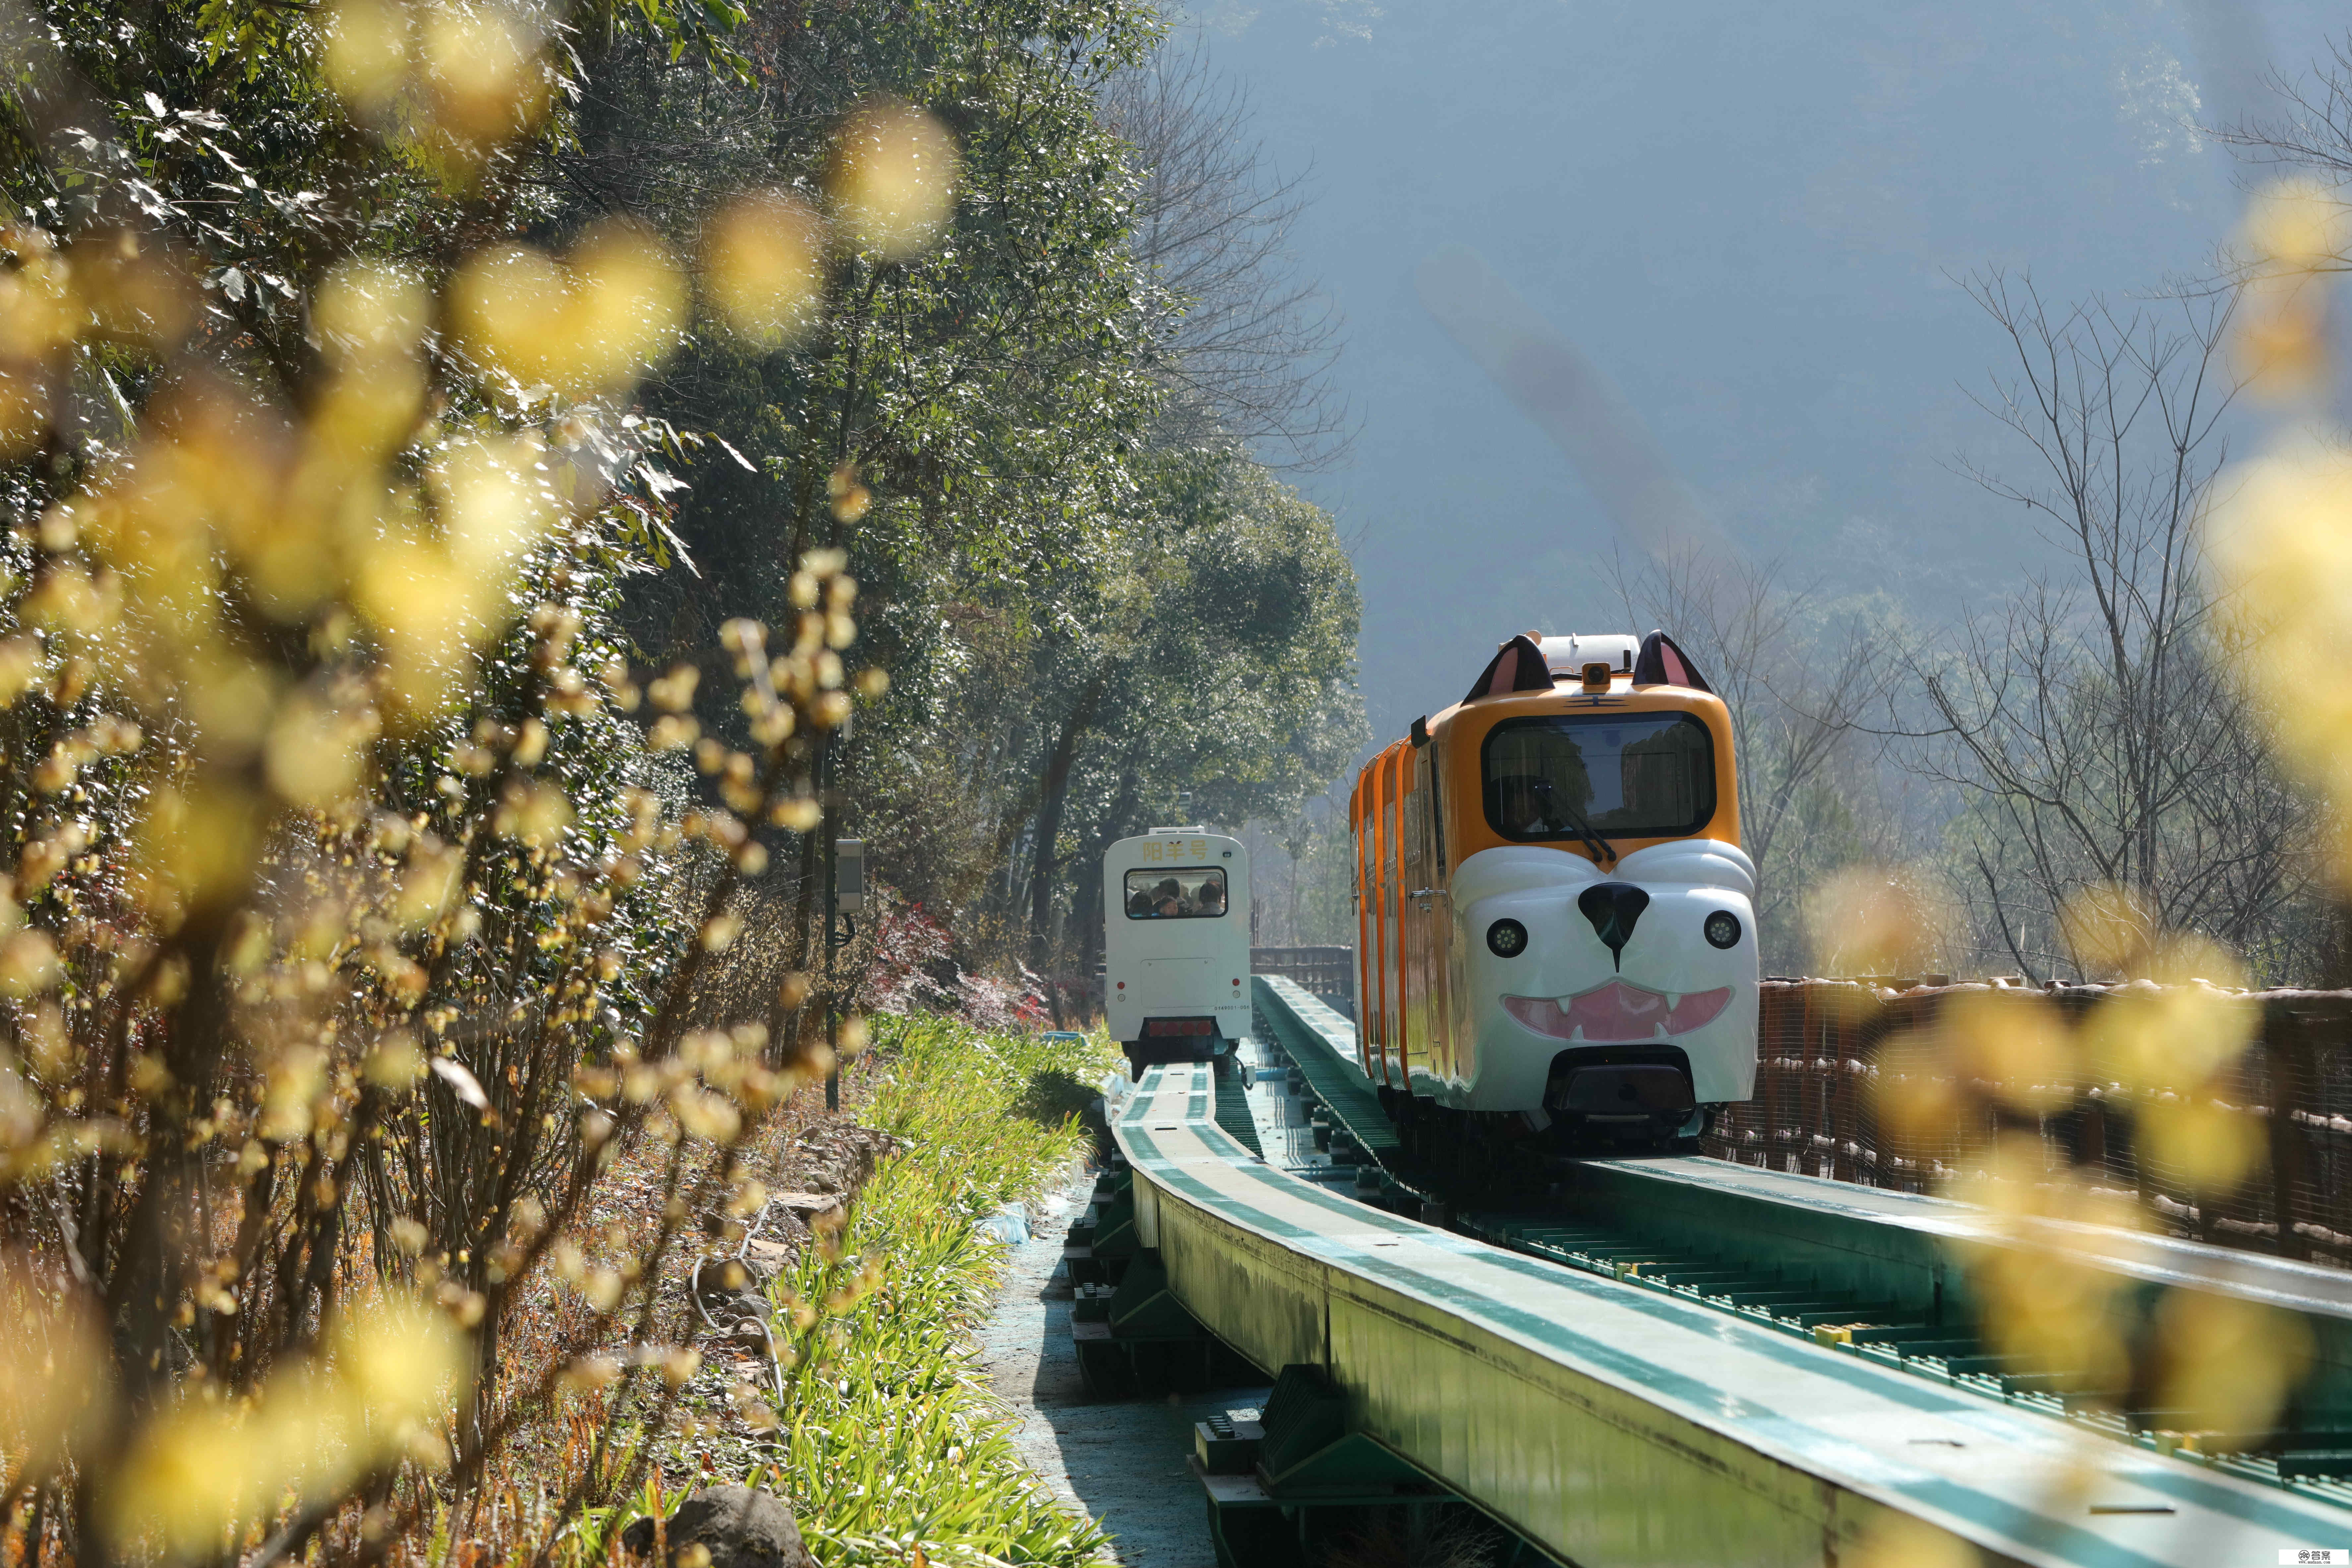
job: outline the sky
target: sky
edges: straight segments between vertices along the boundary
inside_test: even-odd
[[[1963,284],[1997,268],[2065,302],[2101,293],[2129,306],[2205,268],[2243,206],[2247,169],[2196,128],[2268,109],[2263,73],[2305,77],[2352,15],[2300,0],[1202,0],[1193,12],[1217,65],[1248,88],[1270,161],[1307,174],[1314,199],[1292,237],[1298,264],[1346,317],[1346,349],[1333,374],[1360,426],[1348,460],[1295,480],[1350,538],[1365,599],[1360,674],[1379,741],[1459,696],[1512,631],[1633,631],[1606,583],[1611,552],[1628,547],[1574,462],[1440,326],[1415,289],[1416,268],[1465,246],[1582,357],[1744,561],[1840,595],[1881,593],[1925,620],[1994,601],[2050,556],[2016,506],[1998,503],[1960,469],[2019,464],[2019,448],[1969,396],[1990,389],[2003,343]]]

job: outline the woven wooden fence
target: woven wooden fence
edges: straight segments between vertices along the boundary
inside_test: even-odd
[[[1252,947],[1253,973],[1291,979],[1310,994],[1352,1019],[1356,980],[1355,950],[1352,946],[1327,945],[1319,946]]]
[[[1985,984],[1909,985],[1820,979],[1764,982],[1755,1099],[1727,1109],[1704,1147],[1717,1157],[1839,1180],[1919,1192],[1968,1173],[1999,1132],[2026,1131],[2040,1136],[2048,1169],[2086,1168],[2095,1182],[2137,1196],[2174,1234],[2326,1263],[2352,1266],[2352,992],[2285,991],[2247,994],[2241,1000],[2261,1010],[2256,1040],[2208,1083],[2209,1103],[2254,1134],[2267,1157],[2233,1193],[2199,1197],[2182,1173],[2140,1153],[2134,1133],[2139,1106],[2126,1087],[2083,1077],[2042,1085],[2044,1110],[2028,1116],[1979,1093],[1952,1096],[1963,1112],[1934,1129],[1896,1131],[1881,1114],[1879,1087],[1899,1076],[1948,1074],[1955,1069],[1935,1041],[1937,1016],[1958,995],[1995,988]],[[2077,1028],[2117,999],[2118,987],[2084,986],[2035,991]]]

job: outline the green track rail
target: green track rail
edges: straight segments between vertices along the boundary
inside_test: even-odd
[[[2352,1508],[2352,1423],[2320,1420],[2253,1434],[2181,1433],[2163,1428],[2163,1413],[2128,1407],[2127,1390],[2101,1387],[2082,1373],[2037,1370],[1988,1348],[1969,1313],[1911,1302],[1864,1299],[1868,1293],[1828,1287],[1815,1269],[1783,1266],[1732,1244],[1697,1251],[1643,1239],[1638,1225],[1614,1229],[1537,1216],[1472,1213],[1462,1216],[1460,1229],[1496,1245],[1739,1316],[1832,1349],[2011,1405],[2033,1408],[2155,1452],[2189,1458],[2255,1480],[2287,1486]]]
[[[1488,1244],[1728,1314],[1845,1354],[2006,1405],[2046,1413],[2138,1447],[2352,1507],[2352,1275],[2305,1264],[2093,1226],[2008,1226],[1958,1203],[1693,1157],[1585,1162],[1552,1194],[1523,1207],[1459,1211],[1453,1227]],[[1967,1289],[1966,1249],[2011,1246],[2093,1261],[2125,1277],[2122,1298],[2144,1312],[2163,1288],[2181,1287],[2259,1300],[2302,1316],[2317,1352],[2314,1368],[2280,1428],[2257,1434],[2179,1433],[2167,1412],[2134,1407],[2127,1390],[2102,1388],[2082,1373],[2027,1365],[1994,1353],[1978,1331],[1979,1312]],[[1356,1068],[1353,1027],[1283,980],[1259,980],[1258,1014],[1267,1037],[1304,1075],[1304,1087],[1375,1161],[1392,1167],[1398,1146],[1364,1123],[1381,1115],[1377,1096]],[[1410,1187],[1409,1173],[1391,1169],[1383,1193]]]
[[[1173,1373],[1201,1363],[1209,1337],[1322,1413],[1311,1431],[1292,1432],[1284,1398],[1196,1428],[1196,1459],[1221,1562],[1234,1568],[1289,1568],[1318,1510],[1469,1506],[1551,1559],[1586,1568],[1839,1568],[1946,1553],[1991,1568],[2224,1568],[2352,1538],[2352,1513],[2338,1496],[2073,1432],[2027,1394],[1989,1397],[1964,1365],[1931,1381],[1900,1360],[1815,1342],[1814,1328],[1843,1328],[1901,1296],[1923,1256],[1916,1227],[1837,1194],[1780,1197],[1776,1255],[1808,1277],[1748,1278],[1688,1240],[1726,1201],[1752,1205],[1774,1197],[1764,1173],[1717,1164],[1713,1186],[1685,1160],[1647,1175],[1611,1162],[1556,1215],[1481,1216],[1499,1243],[1418,1222],[1333,1186],[1350,1172],[1307,1137],[1308,1101],[1269,1055],[1271,1032],[1248,1045],[1248,1103],[1265,1158],[1251,1152],[1214,1114],[1227,1099],[1202,1064],[1150,1068],[1112,1120],[1131,1181],[1112,1181],[1095,1238],[1138,1247],[1108,1301],[1097,1287],[1082,1303],[1104,1320],[1073,1324],[1081,1359]],[[1567,1211],[1643,1190],[1656,1199],[1643,1237]],[[1338,1469],[1307,1487],[1293,1459],[1311,1449]],[[1914,1553],[1892,1560],[1877,1545],[1900,1523]]]
[[[1236,1072],[1229,1071],[1217,1080],[1214,1119],[1217,1125],[1254,1155],[1264,1156],[1259,1138],[1248,1103],[1243,1081]]]
[[[1288,981],[1257,977],[1253,980],[1255,1021],[1261,1036],[1277,1046],[1305,1078],[1306,1087],[1328,1114],[1334,1127],[1392,1177],[1400,1173],[1394,1167],[1402,1150],[1400,1141],[1375,1089],[1353,1060],[1355,1029],[1343,1017]]]

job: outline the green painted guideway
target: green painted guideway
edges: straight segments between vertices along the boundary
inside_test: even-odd
[[[1210,1331],[1270,1374],[1295,1363],[1318,1368],[1345,1394],[1350,1426],[1554,1555],[1583,1566],[1848,1563],[1897,1514],[2011,1562],[2200,1568],[2275,1563],[2282,1549],[2352,1545],[2352,1513],[2329,1500],[2103,1438],[2055,1416],[1790,1334],[1781,1324],[1417,1223],[1269,1165],[1222,1129],[1207,1067],[1152,1068],[1114,1125],[1134,1173],[1138,1225],[1180,1301]]]

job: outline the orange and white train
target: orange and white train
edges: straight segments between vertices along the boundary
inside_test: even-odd
[[[1734,737],[1727,707],[1668,637],[1524,635],[1506,642],[1464,700],[1423,720],[1365,766],[1350,796],[1360,940],[1358,1012],[1360,1066],[1412,1142],[1451,1143],[1486,1116],[1511,1116],[1572,1148],[1654,1147],[1700,1133],[1717,1106],[1751,1097],[1756,1071],[1759,963],[1754,922],[1755,866],[1740,847]]]

